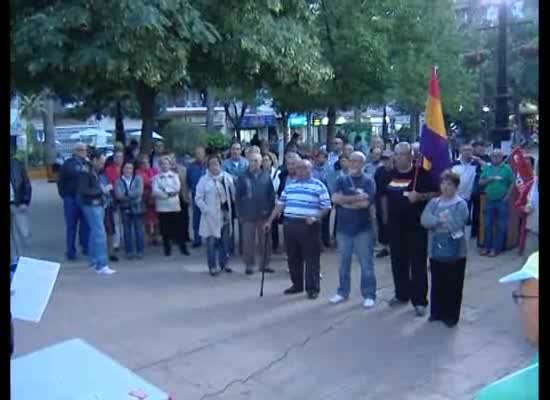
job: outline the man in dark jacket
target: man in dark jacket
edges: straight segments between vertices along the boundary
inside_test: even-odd
[[[242,229],[243,255],[246,267],[246,273],[249,275],[254,272],[255,256],[258,242],[260,249],[260,254],[267,252],[264,259],[261,260],[261,268],[266,272],[274,272],[268,266],[271,249],[271,242],[269,239],[269,235],[263,228],[275,205],[275,193],[269,172],[262,171],[260,168],[262,159],[261,155],[257,153],[248,153],[248,170],[243,174],[238,177],[236,185],[236,205]]]
[[[87,254],[89,235],[89,228],[84,217],[81,204],[79,202],[77,194],[79,176],[86,162],[87,156],[87,146],[83,143],[77,143],[74,148],[72,156],[64,162],[59,173],[58,186],[58,192],[63,200],[64,215],[66,228],[66,256],[68,260],[76,260],[77,257],[75,243],[77,228],[79,233],[79,241],[83,254]]]
[[[103,170],[105,162],[105,155],[101,152],[92,155],[91,163],[84,166],[79,176],[78,187],[78,192],[79,200],[82,205],[82,209],[90,230],[90,235],[88,249],[88,253],[90,260],[90,267],[94,267],[98,274],[105,275],[110,275],[116,272],[108,267],[107,262],[107,243],[104,222],[104,196],[108,195],[113,189],[110,184],[102,186],[100,181],[99,174]]]
[[[10,222],[11,228],[10,245],[12,265],[25,252],[28,246],[28,242],[30,237],[30,230],[28,212],[28,207],[31,201],[32,189],[25,167],[20,161],[16,159],[12,152],[10,163],[10,210],[11,218]]]
[[[192,164],[187,168],[187,184],[193,200],[193,213],[192,217],[193,235],[193,242],[192,247],[196,248],[201,246],[202,242],[199,232],[200,218],[201,214],[200,210],[195,203],[196,187],[200,178],[206,173],[206,165],[205,161],[206,155],[205,148],[199,145],[195,150],[195,158]]]

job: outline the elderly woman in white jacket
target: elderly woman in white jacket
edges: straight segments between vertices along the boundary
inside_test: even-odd
[[[233,271],[227,265],[227,249],[228,241],[231,236],[231,222],[233,215],[233,204],[235,191],[232,177],[221,169],[221,162],[218,156],[209,156],[207,160],[207,173],[201,177],[197,185],[195,199],[195,203],[201,211],[201,217],[199,229],[200,236],[205,239],[207,247],[207,260],[210,273],[213,277],[222,270],[229,273]]]
[[[179,216],[181,210],[179,196],[181,186],[178,174],[171,170],[170,157],[164,156],[159,160],[160,173],[153,178],[152,189],[152,194],[155,200],[156,211],[157,211],[164,250],[164,255],[171,256],[171,250],[172,242],[176,242],[180,248],[183,255],[186,251],[182,233],[182,228]]]

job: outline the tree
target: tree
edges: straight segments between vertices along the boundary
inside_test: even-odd
[[[10,0],[10,27],[12,44],[10,58],[12,70],[18,72],[14,79],[16,87],[25,86],[25,82],[30,82],[34,88],[44,86],[78,92],[83,88],[94,88],[100,82],[126,88],[134,93],[140,106],[142,121],[142,149],[147,152],[151,146],[155,112],[155,100],[160,90],[180,85],[187,77],[188,54],[193,45],[205,46],[213,43],[220,37],[212,25],[205,21],[190,0],[157,1],[141,0],[121,0],[117,1],[95,0],[76,0],[71,2],[16,0]],[[61,76],[64,82],[59,82]]]

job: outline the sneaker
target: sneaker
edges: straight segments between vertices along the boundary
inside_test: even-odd
[[[308,298],[309,299],[314,300],[318,298],[319,294],[318,292],[309,292],[307,296]]]
[[[114,262],[118,262],[119,260],[119,258],[115,255],[111,255],[109,258],[110,261]]]
[[[343,302],[347,300],[347,298],[338,294],[336,294],[328,300],[332,304],[337,304]]]
[[[231,273],[234,271],[229,267],[225,267],[221,269],[227,273]]]
[[[492,258],[497,256],[499,254],[495,251],[493,251],[489,253],[488,256],[489,257],[491,257]]]
[[[303,292],[303,289],[298,289],[293,286],[291,286],[291,287],[285,290],[284,293],[285,295],[289,295],[298,294]]]
[[[252,275],[254,272],[252,268],[246,268],[246,275]]]
[[[374,307],[375,303],[375,300],[371,298],[366,298],[363,303],[363,306],[366,308],[370,308]]]
[[[414,307],[416,315],[416,316],[421,317],[423,317],[426,313],[426,307],[422,306],[416,306]]]
[[[376,254],[376,258],[383,258],[389,256],[390,253],[389,252],[387,249],[382,249],[381,251]]]
[[[116,273],[116,270],[111,269],[109,266],[104,266],[104,267],[98,270],[96,270],[97,273],[101,275],[111,275]]]
[[[488,255],[488,251],[485,249],[483,249],[479,251],[481,257],[482,256],[486,256]]]
[[[211,276],[215,276],[218,275],[219,271],[219,269],[215,268],[212,269],[211,268],[209,272]]]

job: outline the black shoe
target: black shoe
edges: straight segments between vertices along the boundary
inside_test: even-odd
[[[272,273],[276,272],[272,269],[268,267],[267,267],[263,269],[263,272],[268,273]]]
[[[289,295],[298,294],[303,292],[303,289],[298,289],[293,286],[291,286],[291,287],[285,290],[284,293],[285,295]]]
[[[458,321],[455,321],[445,320],[443,321],[445,325],[449,328],[452,328],[456,326]]]
[[[165,249],[164,251],[164,255],[167,257],[171,256],[171,249]]]
[[[215,276],[218,275],[219,271],[216,269],[213,269],[209,270],[209,272],[211,276]]]
[[[255,272],[251,269],[247,268],[245,273],[247,274],[245,275],[251,275]]]
[[[66,256],[67,261],[72,262],[74,262],[78,260],[78,257],[76,256]]]
[[[386,249],[384,249],[382,250],[376,254],[376,258],[382,258],[386,257],[390,254],[388,250]]]
[[[221,269],[227,273],[231,273],[234,271],[229,267],[225,267]]]
[[[109,257],[109,260],[113,262],[118,262],[119,260],[119,258],[115,255],[113,255]]]
[[[201,247],[201,243],[193,243],[192,246],[192,248],[197,248]]]
[[[318,292],[309,292],[308,295],[308,299],[312,299],[313,300],[318,298],[319,294]]]
[[[404,301],[399,299],[395,297],[389,301],[389,306],[391,307],[400,306],[404,305],[408,303],[408,301]]]
[[[440,319],[431,315],[430,315],[428,319],[429,322],[433,322],[441,320]]]
[[[181,248],[180,246],[180,250],[181,254],[182,254],[186,256],[190,256],[190,254],[186,246],[182,246]]]

